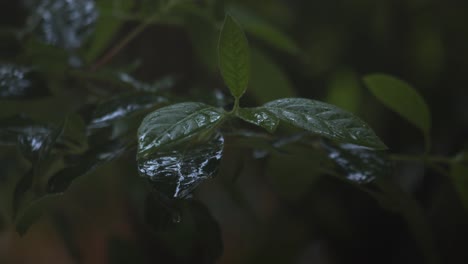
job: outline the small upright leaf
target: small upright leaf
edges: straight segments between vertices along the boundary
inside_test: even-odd
[[[156,110],[145,117],[138,130],[138,157],[147,156],[159,150],[159,148],[175,144],[208,131],[213,128],[223,120],[224,114],[224,110],[201,103],[187,102],[172,105]]]
[[[255,108],[240,108],[237,114],[239,118],[243,119],[245,121],[264,128],[272,134],[275,130],[279,123],[278,117],[267,109],[263,107],[259,107]]]
[[[364,77],[364,82],[372,93],[386,106],[397,113],[417,127],[425,134],[426,143],[429,139],[431,120],[430,111],[428,105],[419,93],[407,83],[403,81],[387,75],[381,74],[374,74]]]
[[[287,98],[273,101],[263,105],[266,109],[277,116],[281,120],[290,124],[308,131],[336,141],[355,144],[369,147],[377,149],[385,149],[386,147],[369,126],[363,121],[352,114],[335,106],[321,102],[313,100],[301,98]]]
[[[250,59],[248,43],[245,35],[240,26],[231,16],[227,15],[222,28],[219,41],[218,54],[221,73],[226,84],[234,97],[239,98],[242,96],[247,88],[250,72]]]

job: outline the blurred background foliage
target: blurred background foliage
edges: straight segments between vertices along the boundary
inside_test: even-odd
[[[462,163],[448,167],[448,163],[426,166],[416,157],[424,152],[423,137],[411,124],[384,107],[364,88],[362,77],[369,73],[384,72],[409,81],[427,101],[432,112],[432,154],[466,161],[468,125],[466,74],[468,69],[468,1],[404,0],[338,0],[328,1],[294,0],[25,0],[0,1],[0,263],[402,263],[467,263],[468,211],[468,166]],[[217,69],[217,44],[221,23],[227,11],[245,28],[251,47],[252,74],[249,89],[241,104],[246,106],[257,105],[277,98],[299,96],[328,102],[354,113],[370,124],[394,154],[405,154],[391,159],[390,166],[378,171],[368,164],[380,164],[382,158],[321,142],[325,150],[346,160],[345,164],[328,159],[324,153],[308,147],[318,142],[299,134],[275,138],[242,130],[227,133],[224,154],[217,178],[205,182],[195,191],[193,200],[161,202],[147,197],[151,190],[138,175],[135,154],[136,129],[145,113],[170,102],[201,101],[221,106],[232,105]],[[363,182],[353,180],[350,175],[370,168],[371,178]],[[282,128],[283,135],[290,134],[291,128]],[[244,123],[231,126],[251,128]]]

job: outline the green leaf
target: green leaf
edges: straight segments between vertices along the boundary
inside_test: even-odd
[[[244,28],[249,33],[261,40],[280,50],[290,53],[292,55],[297,55],[300,51],[300,49],[296,43],[287,35],[278,29],[249,11],[239,7],[230,7],[229,12],[233,14]]]
[[[257,103],[262,104],[274,100],[278,98],[295,97],[296,93],[292,84],[283,70],[274,60],[258,49],[253,48],[251,51],[251,60],[252,70],[248,94],[255,98]]]
[[[51,195],[47,195],[40,198],[34,201],[28,206],[18,214],[18,216],[15,220],[16,230],[20,236],[25,234],[32,224],[34,224],[42,215],[46,211],[54,204],[56,203],[62,194],[55,194]]]
[[[455,164],[454,162],[450,169],[450,174],[455,188],[462,203],[466,210],[468,210],[468,155],[464,154],[457,156]]]
[[[271,133],[275,131],[279,123],[279,119],[271,112],[267,109],[263,107],[259,107],[255,108],[242,108],[238,110],[237,115],[240,118],[245,121],[264,128]]]
[[[367,124],[352,114],[332,105],[313,100],[301,98],[287,98],[273,101],[264,105],[264,107],[277,116],[281,120],[295,126],[329,139],[341,142],[365,146],[377,149],[386,149],[386,147]]]
[[[417,127],[423,132],[427,144],[429,144],[429,139],[431,123],[431,118],[430,111],[427,104],[420,94],[412,87],[408,83],[390,76],[382,74],[374,74],[364,77],[364,82],[372,93],[386,106],[397,113]]]
[[[50,95],[50,92],[47,86],[45,81],[38,72],[34,71],[30,68],[11,64],[0,63],[0,99],[28,99],[42,97]]]
[[[241,97],[247,88],[250,72],[250,59],[248,43],[244,33],[239,25],[231,16],[227,15],[222,28],[219,41],[218,52],[220,70],[226,84],[230,90],[232,95],[237,98]]]
[[[56,143],[64,153],[71,154],[79,154],[84,152],[88,147],[87,137],[86,132],[86,125],[83,119],[79,115],[75,114],[70,114],[64,121],[62,125],[60,134],[57,139]]]
[[[218,131],[206,140],[190,144],[183,142],[179,145],[173,146],[169,149],[165,150],[161,150],[143,158],[138,159],[138,169],[141,176],[146,178],[153,185],[154,189],[163,194],[169,198],[184,198],[189,197],[192,191],[202,182],[214,176],[217,172],[223,152],[224,144],[224,138]]]
[[[187,102],[172,105],[156,110],[145,117],[138,130],[138,157],[144,157],[158,151],[159,148],[178,143],[185,140],[209,131],[221,122],[224,117],[224,110],[201,103]]]

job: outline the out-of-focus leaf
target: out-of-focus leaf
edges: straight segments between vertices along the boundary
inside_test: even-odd
[[[417,127],[423,132],[427,144],[429,146],[431,121],[431,116],[429,108],[422,96],[412,87],[408,83],[390,76],[382,74],[373,74],[364,77],[364,81],[371,92],[386,106],[397,113]]]
[[[22,134],[18,135],[18,146],[21,151],[22,155],[34,164],[40,161],[39,160],[44,158],[47,156],[54,145],[57,138],[58,132],[47,126],[40,125],[36,126],[31,126],[24,130]]]
[[[172,105],[156,110],[145,117],[138,130],[138,157],[141,158],[152,154],[159,151],[160,148],[176,144],[185,140],[208,132],[222,122],[224,118],[224,110],[201,103],[187,102]]]
[[[66,215],[64,211],[54,210],[51,214],[51,218],[54,225],[55,229],[60,236],[69,254],[76,262],[80,263],[82,259],[80,252],[80,250],[73,225],[73,224],[69,216]]]
[[[65,191],[76,178],[83,176],[93,171],[100,166],[107,162],[117,159],[127,151],[129,150],[130,146],[129,142],[123,139],[117,139],[112,141],[104,143],[89,150],[83,154],[77,157],[75,161],[70,166],[63,169],[52,176],[49,180],[47,186],[47,192],[52,193],[60,193]]]
[[[468,153],[462,153],[456,157],[455,162],[451,165],[450,172],[451,177],[455,188],[462,203],[466,210],[468,210]]]
[[[19,136],[27,133],[31,126],[37,125],[37,123],[30,119],[26,117],[20,115],[18,116],[14,116],[0,119],[0,145],[16,145],[18,141]]]
[[[151,84],[142,82],[136,79],[130,75],[126,73],[120,73],[118,76],[121,81],[128,84],[132,86],[135,90],[143,92],[156,93],[166,91],[173,87],[176,83],[177,82],[177,78],[176,77],[171,75],[167,76],[155,81]]]
[[[118,120],[133,117],[139,113],[143,113],[147,110],[161,104],[167,103],[167,99],[150,93],[130,93],[128,94],[118,95],[100,104],[93,113],[92,120],[89,126],[92,128],[98,128],[107,126]]]
[[[197,56],[197,59],[211,72],[216,72],[218,63],[216,49],[217,51],[219,33],[215,26],[212,22],[202,18],[194,16],[189,16],[186,20],[186,24],[193,48]]]
[[[332,105],[313,100],[301,98],[287,98],[273,101],[262,106],[275,115],[281,120],[310,132],[324,137],[333,140],[346,143],[350,143],[380,149],[385,149],[386,147],[367,124],[360,119],[350,113],[340,109]]]
[[[219,65],[224,81],[230,90],[232,95],[237,98],[240,98],[244,93],[248,85],[250,73],[250,59],[248,42],[240,26],[231,16],[227,15],[222,28],[219,41],[218,51]]]
[[[384,152],[372,150],[359,146],[351,144],[343,144],[339,146],[334,146],[330,144],[323,144],[328,153],[328,157],[335,163],[339,170],[340,174],[344,175],[346,179],[355,183],[362,184],[370,183],[380,177],[390,177],[392,169],[389,161]]]
[[[56,143],[58,148],[59,146],[63,153],[64,152],[68,154],[78,154],[84,152],[88,147],[86,132],[86,124],[80,116],[76,114],[70,114],[64,121],[61,127],[61,131]]]
[[[135,242],[130,241],[114,237],[109,240],[108,245],[109,264],[129,264],[127,263],[142,264],[147,263],[142,256],[143,254]]]
[[[295,97],[296,93],[290,81],[281,68],[268,56],[257,49],[252,49],[251,54],[252,72],[249,87],[247,93],[253,96],[257,102],[261,104],[280,98]]]
[[[296,200],[302,197],[310,189],[312,185],[320,176],[323,172],[323,169],[331,167],[325,153],[298,145],[294,146],[286,146],[282,147],[282,153],[271,153],[266,166],[266,171],[270,183],[276,192],[283,198],[289,200]]]
[[[133,1],[121,1],[97,0],[95,4],[97,9],[99,13],[99,18],[95,25],[95,29],[94,33],[91,38],[90,45],[87,49],[86,54],[86,59],[89,63],[96,58],[106,47],[118,31],[122,25],[124,21],[115,17],[116,13],[125,13],[130,10],[133,5]]]
[[[34,175],[33,170],[30,170],[24,174],[18,182],[15,187],[13,194],[12,206],[13,216],[16,216],[19,210],[22,203],[26,200],[27,200],[28,193],[31,189],[33,183]]]
[[[141,176],[147,178],[158,192],[162,193],[170,198],[187,198],[197,186],[204,181],[214,176],[217,172],[223,152],[224,142],[224,138],[220,133],[216,133],[212,138],[207,141],[197,142],[193,144],[181,143],[181,145],[168,150],[161,150],[138,160],[138,168]]]
[[[349,111],[353,113],[358,113],[361,103],[361,89],[359,80],[355,73],[349,70],[342,70],[333,74],[329,83],[328,88],[328,92],[326,102],[335,105],[345,110]]]
[[[245,121],[264,128],[271,133],[275,131],[279,123],[278,117],[267,109],[262,107],[255,108],[240,108],[237,114],[239,118],[243,119]]]
[[[239,7],[230,7],[228,10],[233,16],[237,18],[240,23],[245,29],[249,33],[258,38],[262,40],[276,48],[289,53],[293,55],[297,55],[300,51],[300,49],[296,43],[288,36],[284,33],[257,16],[246,10]]]
[[[0,64],[0,99],[27,99],[48,96],[46,95],[50,95],[49,91],[45,82],[40,76],[38,72],[34,71],[28,67],[19,66],[11,64]]]
[[[32,224],[34,224],[42,215],[46,211],[58,201],[61,195],[62,194],[55,194],[51,195],[47,195],[40,198],[34,201],[28,206],[21,211],[19,213],[15,220],[16,230],[20,236],[25,234]]]
[[[39,0],[35,1],[25,1],[32,13],[28,21],[29,28],[37,32],[40,39],[48,44],[60,47],[69,50],[73,50],[79,48],[84,42],[86,38],[90,36],[93,31],[94,25],[98,17],[98,12],[96,8],[94,0]]]
[[[161,244],[168,246],[163,250],[170,253],[175,258],[170,263],[216,263],[223,251],[223,243],[221,235],[221,231],[218,224],[205,206],[196,200],[182,200],[176,201],[172,208],[173,212],[168,212],[167,208],[163,207],[155,201],[148,200],[152,203],[147,204],[146,213],[146,218],[156,235]],[[164,222],[164,226],[156,225]]]

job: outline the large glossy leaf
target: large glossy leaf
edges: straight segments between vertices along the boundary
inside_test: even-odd
[[[224,117],[224,110],[201,103],[187,102],[172,105],[156,110],[145,117],[138,130],[138,156],[141,157],[147,156],[155,152],[159,151],[160,148],[175,144],[208,131],[220,123]]]
[[[263,105],[266,109],[277,116],[281,120],[290,124],[308,131],[336,141],[360,145],[378,149],[385,149],[386,147],[367,124],[360,119],[350,113],[340,109],[332,105],[313,100],[300,98],[287,98],[273,101]]]
[[[277,116],[271,112],[267,108],[261,107],[255,108],[241,108],[237,113],[238,117],[239,117],[245,121],[264,128],[268,131],[272,133],[275,131],[279,123],[279,120]]]
[[[10,64],[0,64],[0,99],[25,99],[41,97],[46,96],[50,94],[45,82],[40,76],[38,72],[33,71],[31,68]]]
[[[30,29],[36,32],[41,40],[48,44],[60,47],[68,50],[72,50],[80,47],[93,31],[93,27],[98,17],[98,13],[93,0],[40,0],[38,1],[29,1],[27,6],[31,9],[32,14],[28,21]]]
[[[453,163],[450,169],[450,174],[455,188],[462,203],[466,210],[468,210],[468,153],[463,153],[456,157],[456,162]]]
[[[146,110],[161,104],[167,103],[167,99],[150,93],[130,93],[116,96],[100,104],[94,112],[89,126],[92,128],[98,128],[107,126],[119,120],[131,117]]]
[[[390,76],[382,74],[373,74],[365,77],[364,81],[369,89],[383,104],[397,113],[417,127],[424,133],[427,142],[429,139],[430,130],[431,124],[431,117],[429,107],[421,95],[412,87],[408,83]]]
[[[222,28],[219,41],[218,52],[220,70],[226,84],[230,90],[232,95],[237,98],[241,97],[247,88],[250,72],[250,62],[248,42],[240,26],[231,16],[227,15]]]
[[[168,150],[163,150],[156,152],[151,155],[138,160],[138,168],[141,176],[147,178],[152,184],[157,191],[170,198],[187,198],[191,193],[199,184],[215,175],[218,169],[222,155],[224,144],[224,138],[220,133],[216,133],[212,138],[207,141],[196,142],[192,144],[185,142]]]

